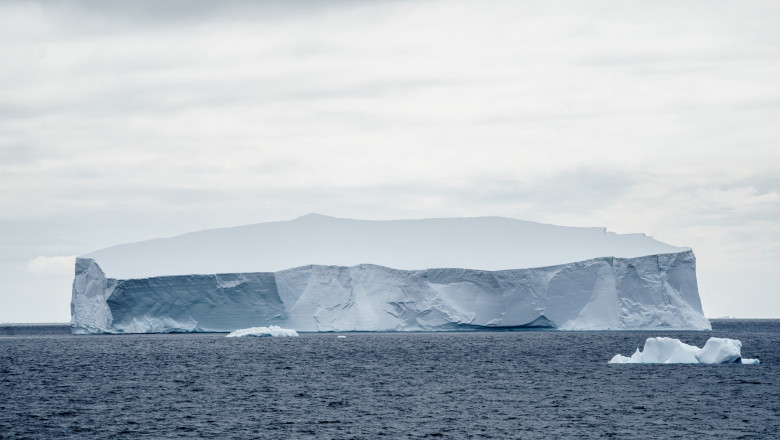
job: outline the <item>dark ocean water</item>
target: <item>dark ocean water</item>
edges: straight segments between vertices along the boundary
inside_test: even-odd
[[[713,332],[488,332],[459,333],[347,333],[343,340],[335,334],[303,334],[298,338],[225,338],[223,334],[71,336],[66,326],[0,326],[0,438],[218,438],[222,439],[351,438],[660,438],[780,438],[780,321],[714,321]],[[761,365],[607,365],[614,353],[629,355],[652,336],[670,336],[701,347],[710,336],[737,338],[743,342],[743,356],[761,358]]]

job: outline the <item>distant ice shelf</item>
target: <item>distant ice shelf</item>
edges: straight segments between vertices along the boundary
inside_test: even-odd
[[[544,328],[565,330],[652,329],[711,329],[709,321],[703,316],[696,279],[694,254],[690,249],[673,247],[640,234],[618,235],[599,228],[569,228],[495,217],[374,222],[310,215],[296,220],[197,232],[177,237],[116,246],[77,258],[71,309],[73,333],[228,332],[243,328],[277,326],[307,332],[336,331],[409,331]]]

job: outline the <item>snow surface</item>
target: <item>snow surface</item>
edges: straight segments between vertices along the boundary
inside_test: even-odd
[[[686,344],[677,339],[663,337],[647,338],[644,347],[644,352],[637,349],[635,353],[629,357],[617,354],[608,363],[633,363],[656,364],[688,363],[693,364],[721,364],[728,363],[759,364],[758,359],[743,359],[741,355],[741,341],[727,338],[710,338],[702,348]]]
[[[558,265],[602,257],[630,258],[650,255],[681,252],[688,249],[668,245],[641,234],[616,234],[601,228],[565,227],[498,217],[458,218],[380,221],[343,219],[312,214],[289,221],[273,222],[195,232],[173,237],[120,245],[88,253],[81,257],[95,259],[108,277],[116,279],[144,278],[175,275],[229,273],[274,272],[307,265],[333,265],[349,267],[366,263],[406,270],[417,270],[431,268],[467,268],[493,271]]]
[[[272,325],[269,327],[253,327],[236,330],[225,336],[228,337],[299,337],[298,333],[293,329],[287,329]]]
[[[79,258],[76,265],[72,305],[72,328],[75,333],[122,333],[200,331],[230,331],[258,324],[280,326],[305,331],[386,331],[469,330],[489,328],[544,327],[568,330],[642,329],[685,329],[706,330],[711,328],[701,309],[695,275],[695,259],[691,250],[679,253],[656,255],[628,259],[607,257],[547,267],[494,271],[463,269],[429,269],[408,271],[367,264],[348,267],[311,265],[274,272],[170,276],[121,280],[106,278],[96,260]]]

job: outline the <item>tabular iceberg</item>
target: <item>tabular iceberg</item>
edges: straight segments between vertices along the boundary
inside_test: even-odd
[[[710,329],[710,323],[703,315],[695,276],[695,258],[691,250],[667,245],[640,234],[617,235],[598,228],[568,228],[501,218],[439,219],[375,222],[310,215],[288,222],[277,222],[187,234],[182,236],[113,247],[77,258],[71,308],[73,333],[227,332],[242,328],[274,325],[304,331],[403,331],[533,327],[569,330],[640,329]]]

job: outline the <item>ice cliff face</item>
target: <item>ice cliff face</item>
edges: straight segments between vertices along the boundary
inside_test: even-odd
[[[695,275],[695,258],[691,250],[630,258],[597,258],[553,266],[495,271],[464,269],[401,270],[370,264],[347,266],[309,265],[281,271],[202,275],[182,275],[124,279],[107,278],[96,260],[82,257],[77,260],[72,303],[72,328],[75,333],[121,333],[189,331],[232,331],[244,327],[276,325],[301,331],[399,331],[531,327],[545,327],[568,330],[605,329],[710,329],[710,322],[703,316]]]

